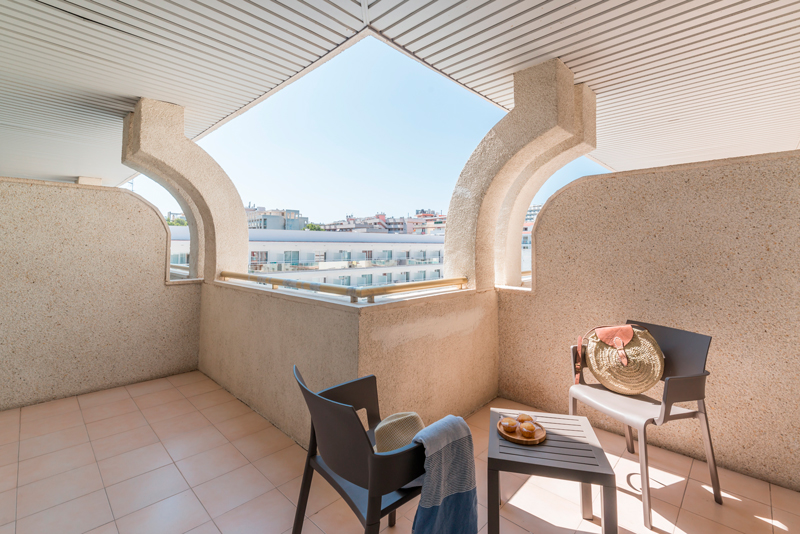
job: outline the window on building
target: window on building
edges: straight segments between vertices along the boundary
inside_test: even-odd
[[[361,285],[372,285],[373,279],[373,275],[371,274],[366,274],[361,276]]]
[[[350,260],[352,254],[348,251],[340,250],[339,252],[341,261],[346,261]]]
[[[364,259],[367,260],[371,260],[373,251],[371,250],[365,250],[361,252],[364,254]]]
[[[325,252],[321,251],[316,251],[314,257],[314,261],[317,262],[322,262],[326,261],[326,256]]]
[[[340,275],[339,280],[340,285],[350,286],[350,276],[341,276]]]
[[[435,279],[434,280],[442,278],[441,273],[442,272],[438,269],[435,269],[432,274],[431,279]]]
[[[390,250],[387,250],[383,251],[384,258],[387,260],[391,260],[392,258],[392,251]]]
[[[294,265],[298,265],[299,261],[299,251],[284,251],[284,262],[288,264]]]
[[[392,282],[392,273],[384,273],[383,276],[385,277],[385,281],[387,284],[391,284]]]

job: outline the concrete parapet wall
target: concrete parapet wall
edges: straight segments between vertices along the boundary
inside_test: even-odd
[[[797,333],[800,322],[800,151],[790,152],[589,177],[573,182],[551,197],[537,218],[534,230],[534,291],[503,289],[499,290],[500,395],[554,412],[567,413],[570,378],[568,347],[590,327],[633,319],[712,335],[708,365],[707,400],[712,434],[718,465],[800,491],[800,417]],[[675,422],[647,431],[651,443],[700,459],[705,459],[697,421]],[[588,414],[594,425],[620,433],[622,425],[582,406],[578,413]],[[661,391],[658,387],[649,393],[660,400]]]
[[[362,376],[373,374],[377,376],[381,412],[384,417],[400,411],[417,411],[428,424],[448,414],[468,415],[497,395],[497,316],[496,292],[466,291],[408,299],[389,304],[357,306],[316,298],[289,295],[230,283],[216,282],[203,285],[200,363],[200,369],[304,446],[308,444],[309,420],[307,408],[292,375],[292,365],[297,364],[311,389],[316,391]]]
[[[169,237],[167,226],[155,208],[136,195],[122,189],[5,178],[0,178],[0,269],[4,274],[0,279],[0,410],[26,405],[188,371],[197,368],[200,284],[166,283]]]

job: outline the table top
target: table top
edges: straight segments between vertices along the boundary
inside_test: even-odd
[[[613,485],[615,480],[614,472],[587,418],[580,416],[573,416],[507,409],[492,408],[488,458],[489,469],[550,477],[602,485]],[[500,437],[496,426],[502,417],[515,417],[521,413],[525,413],[534,417],[547,431],[547,437],[541,444],[529,446],[511,443]]]

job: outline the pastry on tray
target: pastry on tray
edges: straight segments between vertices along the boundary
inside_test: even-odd
[[[528,422],[532,422],[534,420],[532,416],[522,413],[524,414],[519,414],[516,418],[516,420],[520,423]]]
[[[519,431],[522,436],[526,438],[533,438],[535,434],[536,428],[533,422],[528,421],[520,424],[519,427]]]
[[[519,425],[518,421],[510,417],[506,417],[501,420],[501,426],[506,433],[512,434],[516,433],[517,429]]]

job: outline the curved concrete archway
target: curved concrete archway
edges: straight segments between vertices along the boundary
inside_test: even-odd
[[[207,280],[215,280],[222,270],[246,272],[248,259],[248,232],[244,207],[238,192],[228,176],[212,157],[184,135],[184,107],[143,98],[125,119],[122,163],[150,177],[166,188],[178,201],[188,219],[193,247],[189,275],[202,276]]]
[[[594,148],[594,94],[585,86],[574,87],[574,75],[559,59],[553,59],[516,73],[514,77],[515,108],[494,127],[479,144],[462,171],[451,199],[448,214],[448,230],[445,238],[446,276],[468,276],[470,288],[487,289],[498,283],[513,283],[515,279],[510,273],[515,267],[519,271],[520,250],[509,253],[518,228],[519,237],[516,246],[521,249],[521,231],[524,215],[517,221],[526,197],[531,198],[552,173],[572,159]]]

